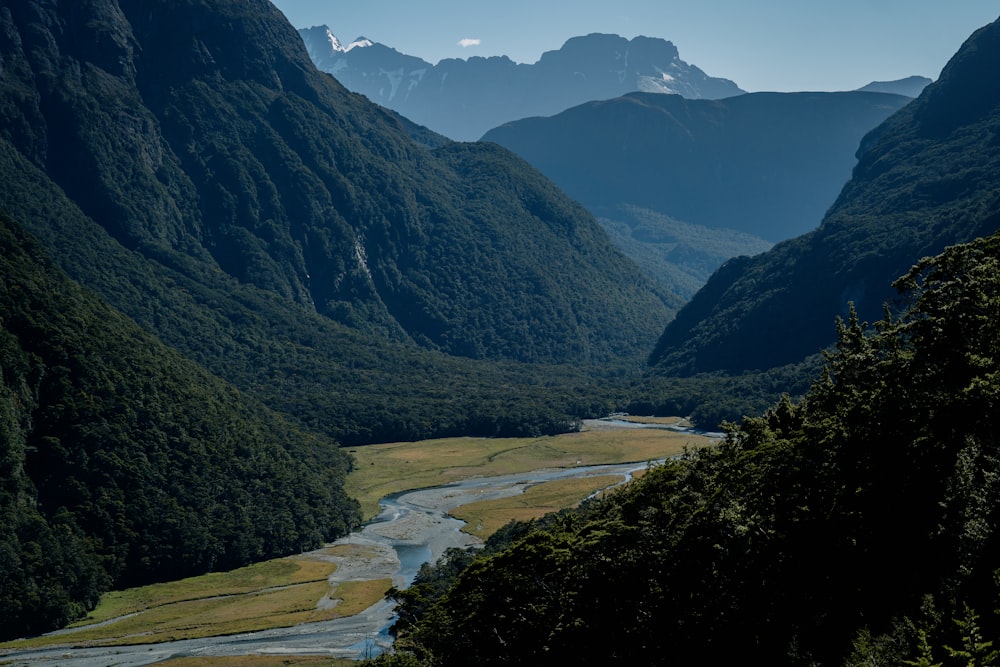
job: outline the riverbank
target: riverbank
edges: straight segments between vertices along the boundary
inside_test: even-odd
[[[371,462],[357,466],[372,481],[374,474],[395,476],[396,491],[387,496],[377,519],[323,550],[322,556],[337,567],[328,579],[331,592],[345,585],[384,581],[398,587],[408,585],[423,562],[436,560],[449,548],[480,544],[478,537],[461,532],[462,523],[449,516],[458,506],[516,496],[532,487],[549,481],[588,476],[613,476],[618,480],[626,479],[643,463],[585,466],[581,464],[603,459],[646,461],[674,456],[686,447],[706,444],[710,439],[684,432],[623,427],[616,424],[596,424],[583,433],[547,438],[507,440],[465,439],[419,443],[399,443],[360,448]],[[76,648],[70,642],[49,648],[0,652],[0,663],[19,665],[68,664],[92,667],[114,664],[124,667],[146,665],[182,657],[287,655],[292,656],[314,655],[359,659],[392,646],[387,631],[393,617],[392,603],[380,598],[376,603],[349,617],[243,634],[143,645]],[[401,491],[406,485],[416,485],[427,477],[450,482],[429,488]],[[318,608],[334,608],[340,602],[326,595],[316,603]],[[543,461],[567,467],[525,468]],[[514,470],[504,475],[487,475],[492,470]]]

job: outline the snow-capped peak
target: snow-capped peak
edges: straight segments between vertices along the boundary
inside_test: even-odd
[[[345,50],[338,38],[333,33],[328,26],[326,29],[326,37],[331,46],[332,50],[335,52],[341,52]]]
[[[363,48],[372,46],[374,43],[366,37],[361,36],[357,38],[352,42],[342,49],[345,53],[355,48]]]
[[[326,27],[326,39],[334,53],[346,53],[355,48],[360,48],[372,46],[373,42],[365,37],[359,37],[345,46],[332,31],[329,27]]]

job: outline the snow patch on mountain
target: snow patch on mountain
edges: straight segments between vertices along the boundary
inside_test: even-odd
[[[316,67],[334,75],[344,86],[437,132],[458,140],[478,140],[486,131],[510,121],[530,116],[548,116],[591,100],[613,98],[636,91],[675,94],[690,98],[722,99],[745,92],[730,80],[710,77],[696,67],[680,60],[676,47],[667,40],[644,37],[628,39],[615,35],[597,33],[569,39],[559,50],[545,52],[535,64],[517,64],[505,56],[444,59],[436,65],[362,37],[344,46],[328,29],[311,28],[300,31]]]
[[[346,53],[356,48],[364,48],[373,46],[374,42],[362,36],[357,38],[345,47],[341,48],[343,52]]]

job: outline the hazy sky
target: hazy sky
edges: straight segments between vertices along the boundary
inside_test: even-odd
[[[570,37],[596,32],[613,33],[629,38],[639,35],[668,39],[678,47],[681,59],[697,66],[710,75],[730,78],[747,91],[847,90],[856,88],[874,80],[892,80],[915,74],[936,78],[943,66],[973,31],[1000,17],[1000,3],[992,0],[699,0],[427,0],[272,0],[296,28],[327,24],[344,44],[361,35],[436,64],[442,58],[505,55],[518,62],[535,63],[543,52],[557,49]]]

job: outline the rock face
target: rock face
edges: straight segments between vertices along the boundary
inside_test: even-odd
[[[349,89],[455,140],[477,140],[488,130],[509,121],[532,116],[550,115],[590,100],[606,99],[637,91],[678,94],[688,98],[720,99],[744,93],[733,81],[708,76],[702,70],[681,60],[674,44],[665,40],[640,36],[630,40],[616,35],[596,34],[572,38],[558,50],[545,52],[535,64],[518,64],[506,57],[447,59],[434,65],[361,37],[345,47],[325,25],[300,30],[310,56],[320,69],[332,74]]]
[[[1000,25],[998,21],[973,34],[930,86],[917,98],[865,137],[853,175],[817,230],[780,244],[762,256],[735,259],[723,266],[667,327],[650,361],[673,373],[766,369],[798,361],[836,341],[835,317],[846,315],[852,303],[863,322],[882,318],[884,304],[893,302],[894,291],[889,285],[923,257],[938,255],[946,246],[988,235],[1000,228],[1000,151],[996,151],[1000,132],[1000,86],[994,72],[1000,56]]]

